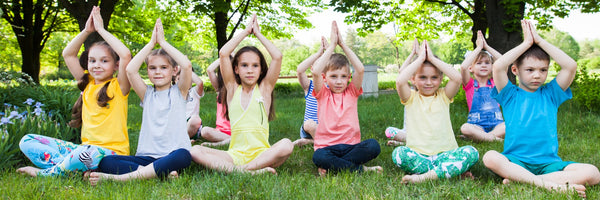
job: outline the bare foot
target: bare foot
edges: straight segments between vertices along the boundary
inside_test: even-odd
[[[508,184],[512,183],[512,181],[508,179],[503,179],[502,183],[506,185],[510,185]]]
[[[363,166],[363,170],[366,171],[375,171],[377,173],[381,173],[383,172],[383,168],[380,166],[373,166],[371,167]]]
[[[302,138],[297,140],[296,140],[293,142],[294,146],[298,147],[310,144],[313,144],[313,140],[312,139]]]
[[[327,170],[322,168],[318,168],[318,173],[320,177],[325,177],[327,174]]]
[[[586,198],[586,192],[585,194],[586,189],[585,186],[577,184],[567,184],[565,185],[546,186],[545,186],[548,190],[555,191],[557,191],[561,193],[569,193],[573,191],[574,190],[577,192],[580,197]]]
[[[100,184],[101,180],[102,182],[104,178],[105,179],[109,178],[110,175],[109,174],[105,174],[100,172],[91,172],[89,175],[88,180],[89,178],[90,185],[95,186],[99,184]]]
[[[171,171],[168,176],[168,179],[174,179],[179,178],[177,171]]]
[[[404,146],[405,144],[406,143],[394,140],[388,140],[386,144],[388,146]]]
[[[277,173],[275,169],[271,167],[267,167],[257,170],[250,171],[252,175],[262,174],[265,173],[269,172],[275,175],[277,175]]]
[[[467,179],[474,180],[474,178],[473,174],[469,171],[466,172],[462,174],[461,173],[460,179],[464,179],[462,180]]]
[[[88,181],[89,179],[89,177],[92,172],[91,170],[87,170],[89,171],[85,171],[83,175],[83,179],[84,181]]]
[[[201,146],[212,147],[222,146],[228,144],[228,140],[226,143],[222,141],[220,142],[204,142],[200,144]]]
[[[35,177],[37,176],[37,174],[40,170],[41,169],[37,168],[31,166],[27,166],[25,167],[21,167],[15,171],[21,174],[26,174],[30,176]]]
[[[405,175],[402,179],[401,183],[407,184],[410,183],[420,183],[429,180],[435,180],[439,178],[437,176],[434,171],[430,171],[424,174],[414,175],[416,174],[410,175]]]

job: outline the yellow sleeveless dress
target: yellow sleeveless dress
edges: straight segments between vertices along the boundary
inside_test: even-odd
[[[264,107],[264,99],[261,94],[257,84],[253,90],[251,99],[246,110],[243,109],[241,103],[241,95],[242,89],[240,85],[234,94],[234,95],[228,108],[231,125],[231,138],[229,148],[227,152],[232,158],[235,165],[243,165],[248,163],[256,158],[270,147],[268,140],[269,136],[269,129],[268,116]]]

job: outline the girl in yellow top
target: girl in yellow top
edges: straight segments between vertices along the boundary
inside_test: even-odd
[[[224,83],[226,100],[225,105],[231,125],[232,132],[230,145],[228,151],[222,151],[198,145],[193,146],[190,152],[194,161],[208,168],[227,172],[238,171],[256,173],[270,172],[276,174],[274,167],[280,166],[291,154],[293,150],[293,143],[286,138],[279,141],[272,146],[268,143],[269,131],[268,123],[274,116],[272,93],[281,68],[282,54],[268,39],[262,35],[255,14],[242,33],[233,38],[220,49],[220,68]],[[268,67],[262,54],[256,47],[248,46],[241,48],[235,55],[232,62],[229,57],[238,44],[249,34],[254,34],[266,48],[272,57],[271,67]]]
[[[62,175],[68,172],[83,172],[89,170],[96,169],[99,162],[105,155],[129,155],[129,141],[127,131],[127,100],[130,89],[130,85],[126,74],[125,68],[131,59],[130,51],[115,37],[104,29],[99,7],[94,7],[86,23],[85,29],[72,40],[63,51],[64,60],[71,73],[78,82],[78,86],[82,93],[73,108],[73,118],[69,125],[75,127],[82,126],[81,134],[82,144],[78,145],[70,142],[35,134],[24,135],[19,145],[21,150],[38,168],[30,166],[19,168],[17,172],[35,176]],[[78,59],[77,54],[85,39],[93,32],[97,32],[106,42],[96,42],[89,49],[89,53],[83,52],[81,58],[82,62]],[[112,77],[117,68],[118,72],[117,78]]]

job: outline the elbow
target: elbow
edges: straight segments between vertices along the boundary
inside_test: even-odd
[[[219,57],[222,58],[229,57],[231,54],[231,52],[227,52],[222,48],[223,49],[219,50]]]
[[[276,50],[278,51],[276,51],[271,54],[272,59],[275,60],[280,61],[281,63],[283,55],[280,51]]]

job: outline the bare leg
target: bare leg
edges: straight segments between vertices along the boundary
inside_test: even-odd
[[[386,145],[391,146],[400,146],[405,145],[407,134],[405,130],[403,129],[398,129],[397,132],[392,139],[387,141]]]
[[[316,130],[318,124],[314,121],[309,119],[303,123],[303,127],[304,131],[314,138],[314,134]],[[315,143],[313,139],[304,138],[301,138],[299,139],[294,141],[293,144],[293,145],[297,147]]]
[[[209,141],[209,143],[204,143],[201,145],[206,146],[217,146],[224,145],[229,143],[230,136],[224,133],[223,133],[217,129],[210,127],[203,127],[201,131],[202,137],[203,138]],[[227,143],[223,142],[224,141],[226,141],[227,139]]]
[[[151,164],[150,164],[146,166],[142,166],[138,167],[139,168],[134,171],[129,173],[119,175],[109,174],[98,172],[94,172],[90,173],[89,180],[91,185],[94,186],[98,184],[103,180],[127,181],[129,180],[136,179],[145,179],[156,178],[157,176],[155,172],[154,166],[152,162]]]
[[[408,183],[419,183],[423,182],[427,180],[437,180],[438,178],[437,174],[432,170],[429,171],[423,174],[415,175],[417,174],[409,175],[405,175],[402,179],[401,183],[407,184]]]
[[[272,145],[271,147],[256,158],[242,167],[245,169],[250,170],[254,170],[261,169],[266,167],[270,167],[274,168],[280,166],[286,161],[293,151],[294,146],[290,140],[285,138]]]
[[[25,166],[27,167],[22,167],[16,170],[18,173],[22,174],[26,174],[33,177],[36,177],[38,172],[40,171],[40,169],[35,167],[29,166]]]
[[[366,166],[363,166],[363,171],[371,171],[379,173],[382,173],[383,172],[383,168],[380,166],[374,166],[370,167]]]
[[[473,141],[485,142],[489,142],[498,140],[502,140],[502,138],[498,138],[497,136],[490,132],[491,133],[486,133],[483,128],[473,124],[466,123],[461,126],[461,130],[462,134],[468,138],[475,140]],[[497,132],[501,132],[499,128]],[[504,127],[504,125],[502,122],[502,127]],[[493,129],[492,132],[494,131]]]
[[[594,166],[594,165],[582,163],[575,163],[567,165],[562,171],[539,175],[540,178],[554,182],[560,184],[569,184],[592,185],[597,185],[600,181],[600,173],[597,167]]]
[[[318,168],[318,173],[320,177],[322,177],[326,176],[327,172],[327,170],[322,168]]]
[[[577,191],[580,196],[585,197],[585,191],[586,189],[583,185],[577,184],[562,185],[552,181],[553,180],[544,179],[544,177],[535,175],[524,168],[516,164],[511,162],[503,155],[496,151],[493,150],[486,152],[482,159],[487,168],[491,170],[495,173],[508,180],[509,181],[503,181],[503,183],[507,184],[513,181],[524,183],[531,184],[551,190],[555,190],[561,192]]]
[[[202,124],[202,122],[201,118],[197,115],[192,115],[190,119],[188,120],[187,125],[187,131],[190,138],[194,137],[197,133]]]
[[[264,167],[255,171],[251,171],[240,166],[234,165],[233,160],[226,151],[224,151],[198,145],[194,145],[190,151],[192,158],[195,162],[208,168],[229,173],[234,172],[238,172],[255,174],[259,174],[269,172],[275,174],[277,173],[273,168],[269,167]]]

